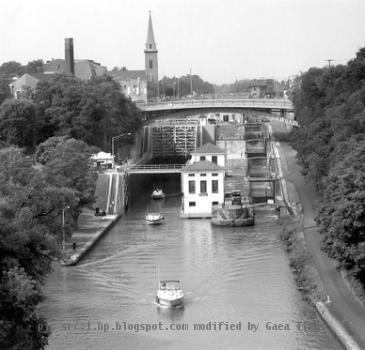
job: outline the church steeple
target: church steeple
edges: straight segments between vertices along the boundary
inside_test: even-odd
[[[151,12],[149,12],[149,16],[147,36],[147,40],[144,52],[145,54],[145,71],[148,81],[153,83],[153,85],[156,85],[156,90],[158,94],[158,55],[157,57],[158,49],[157,51],[154,35],[152,24]]]
[[[157,52],[156,44],[155,42],[153,28],[152,24],[151,11],[149,11],[149,18],[148,25],[147,38],[145,50],[145,53],[148,52],[156,51]]]

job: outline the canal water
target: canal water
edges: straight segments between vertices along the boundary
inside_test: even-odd
[[[45,286],[46,299],[41,308],[41,312],[48,320],[52,329],[48,349],[269,349],[342,349],[339,344],[313,308],[303,301],[294,281],[287,256],[278,238],[279,227],[272,212],[257,211],[256,226],[248,228],[232,228],[212,227],[209,220],[194,220],[180,219],[178,215],[180,199],[172,195],[157,203],[149,199],[150,189],[133,200],[129,211],[78,266],[65,268],[56,265]],[[161,279],[180,279],[185,293],[185,307],[173,310],[160,308],[154,301],[158,286],[157,273],[158,264]],[[147,226],[144,220],[146,209],[152,210],[157,205],[166,218],[161,226]],[[162,184],[168,195],[178,192],[179,185],[177,181]],[[283,324],[282,329],[272,329],[274,324]],[[252,325],[258,326],[256,332]],[[151,182],[147,187],[153,188]]]

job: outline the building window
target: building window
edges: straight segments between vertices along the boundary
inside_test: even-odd
[[[212,204],[212,206],[218,206],[218,201],[213,201]]]
[[[200,156],[200,161],[205,161],[206,159],[206,157],[204,156]]]
[[[189,173],[188,176],[190,177],[194,177],[196,175],[193,173]]]
[[[206,175],[206,173],[201,173],[200,175],[201,177],[205,177]]]
[[[217,175],[218,177],[218,173],[212,173],[212,176],[216,177]]]
[[[200,194],[207,194],[207,182],[206,180],[202,180],[201,182],[200,180]]]
[[[196,202],[189,202],[189,207],[195,207],[196,206]]]
[[[218,180],[212,180],[212,193],[218,193]]]
[[[153,60],[149,60],[149,69],[152,69],[153,67]]]
[[[195,180],[190,180],[189,183],[189,194],[195,194]]]
[[[149,44],[149,48],[152,49],[152,44]]]
[[[212,162],[216,164],[217,164],[217,156],[212,156]]]

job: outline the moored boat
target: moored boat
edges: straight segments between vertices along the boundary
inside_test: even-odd
[[[227,193],[225,201],[221,206],[212,206],[212,213],[211,224],[219,226],[230,226],[234,227],[247,226],[251,226],[255,224],[254,217],[254,207],[250,202],[242,203],[241,194],[239,191],[234,191],[231,193]]]
[[[157,291],[156,302],[162,306],[173,307],[182,306],[184,301],[184,295],[181,284],[179,280],[160,280],[159,283],[159,290]]]
[[[147,213],[145,218],[148,225],[149,224],[154,225],[158,225],[162,223],[164,219],[164,216],[159,213]]]
[[[152,192],[151,197],[153,199],[163,199],[165,196],[164,191],[163,193],[162,189],[157,188]]]

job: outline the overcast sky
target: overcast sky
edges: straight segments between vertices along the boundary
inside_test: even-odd
[[[365,0],[359,0],[102,0],[7,0],[2,2],[0,13],[0,64],[13,59],[24,64],[31,60],[41,58],[45,60],[64,57],[64,37],[74,37],[75,59],[92,59],[110,68],[125,66],[129,69],[144,69],[144,47],[147,33],[148,11],[152,10],[152,17],[159,58],[159,76],[180,76],[188,73],[191,66],[192,74],[198,74],[204,79],[214,83],[227,83],[244,78],[272,77],[281,79],[314,66],[325,66],[325,59],[338,59],[337,63],[345,63],[355,56],[356,51],[365,45]]]

